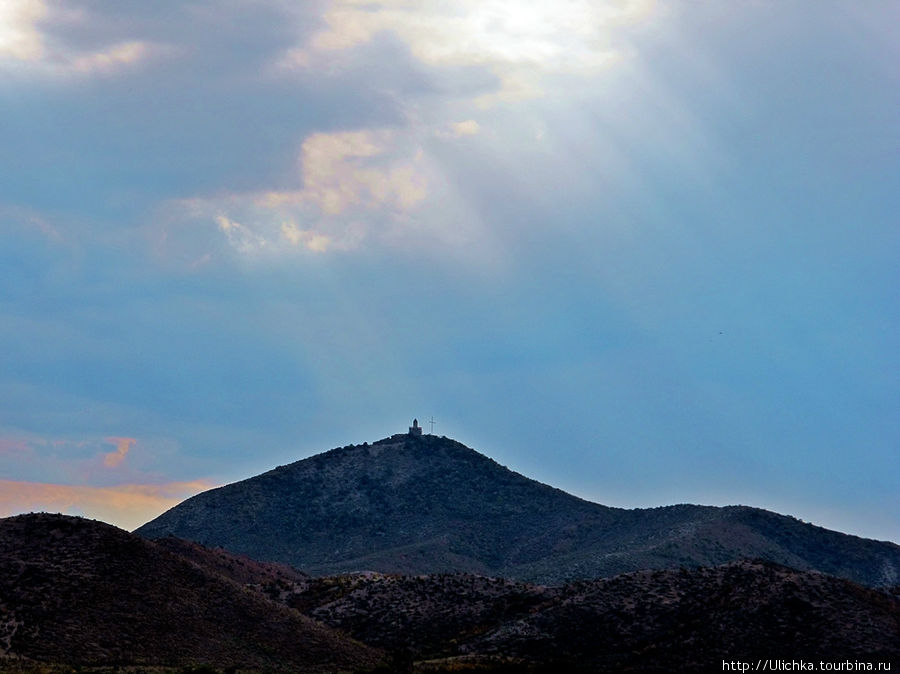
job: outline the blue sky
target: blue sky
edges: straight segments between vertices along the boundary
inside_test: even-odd
[[[900,541],[900,222],[900,44],[892,33],[900,18],[897,3],[702,3],[509,1],[121,2],[10,0],[0,10],[0,396],[0,515],[40,509],[88,514],[132,529],[192,493],[341,445],[378,439],[434,415],[436,433],[456,438],[520,472],[603,504],[633,507],[688,503],[756,505],[849,533]]]

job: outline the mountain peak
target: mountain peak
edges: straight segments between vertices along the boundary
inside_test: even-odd
[[[392,435],[375,442],[336,448],[190,498],[135,531],[148,539],[172,535],[262,560],[287,563],[314,574],[372,571],[415,574],[460,571],[552,584],[574,579],[598,578],[640,569],[719,564],[754,556],[801,569],[814,569],[873,585],[892,584],[900,567],[900,546],[861,539],[807,525],[795,519],[753,508],[682,505],[650,509],[624,510],[591,503],[511,471],[490,458],[450,438],[411,432]]]

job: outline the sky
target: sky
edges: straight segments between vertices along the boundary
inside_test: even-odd
[[[80,514],[132,529],[194,493],[324,451],[405,431],[414,418],[519,472],[598,503],[628,508],[687,503],[754,505],[845,532],[900,543],[900,51],[898,2],[801,1],[724,3],[578,0],[199,0],[189,1],[3,0],[0,14],[0,516],[39,510]]]

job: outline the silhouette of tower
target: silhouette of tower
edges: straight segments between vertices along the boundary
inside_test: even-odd
[[[409,429],[409,435],[414,436],[422,436],[422,429],[423,428],[419,427],[417,419],[414,419],[413,424]]]

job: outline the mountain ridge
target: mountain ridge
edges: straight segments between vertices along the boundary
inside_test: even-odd
[[[900,655],[900,599],[889,591],[868,588],[815,571],[799,571],[761,560],[743,560],[713,567],[632,572],[608,578],[547,587],[462,574],[408,577],[369,575],[312,580],[284,597],[285,602],[303,609],[305,613],[364,642],[391,652],[407,648],[418,658],[496,657],[557,664],[556,671],[709,671],[726,659],[764,659],[773,656],[801,659],[853,659],[889,661]]]
[[[744,558],[759,558],[804,570],[817,570],[875,587],[896,584],[900,567],[900,546],[835,532],[786,516],[747,506],[704,506],[687,504],[630,510],[593,503],[509,470],[492,459],[447,437],[397,434],[370,444],[342,446],[192,497],[134,531],[151,539],[169,534],[267,561],[283,562],[317,575],[368,570],[407,574],[463,571],[545,584],[604,577],[644,569],[716,565]]]

